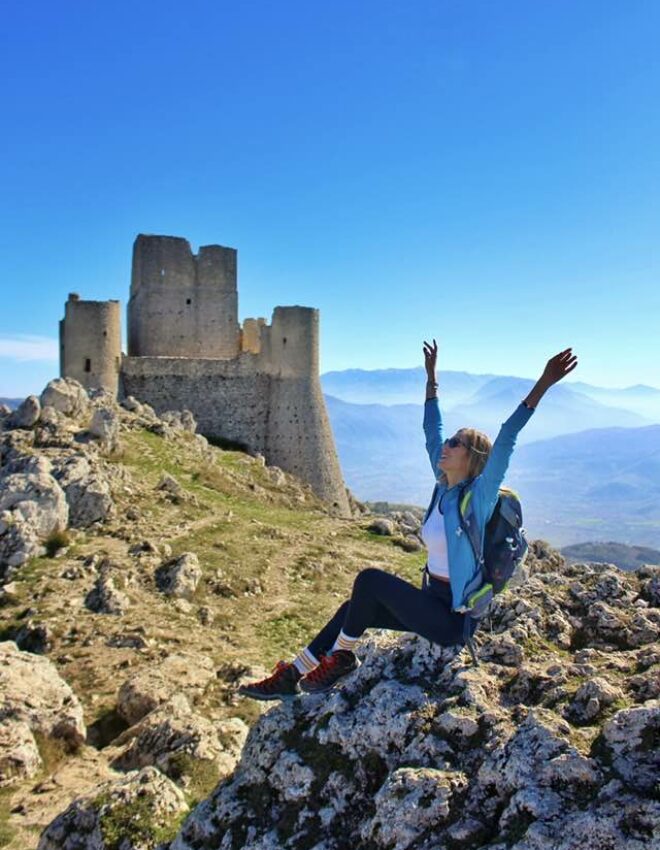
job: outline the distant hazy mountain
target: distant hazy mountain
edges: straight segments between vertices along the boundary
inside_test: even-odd
[[[592,428],[623,427],[638,427],[651,424],[648,420],[629,410],[606,405],[572,389],[569,385],[558,384],[551,388],[544,398],[538,415],[534,415],[520,436],[520,444]],[[501,424],[529,392],[534,384],[532,380],[500,377],[492,380],[481,386],[475,395],[465,403],[450,409],[452,418],[462,424],[474,426],[493,436],[497,433]]]
[[[508,476],[508,482],[525,496],[525,525],[557,545],[598,540],[615,540],[622,543],[660,548],[660,425],[653,425],[645,428],[633,429],[616,428],[593,430],[520,446],[514,454]]]
[[[17,408],[21,404],[24,399],[22,398],[18,399],[14,398],[8,398],[0,397],[0,405],[4,404],[10,407],[12,410]]]
[[[356,404],[376,404],[387,405],[412,403],[419,404],[424,398],[426,377],[423,367],[409,369],[394,369],[365,371],[359,369],[325,373],[321,378],[323,392],[338,399]],[[491,375],[473,375],[466,372],[443,371],[441,377],[443,398],[447,407],[452,407],[465,401],[471,397],[486,383],[497,376]]]
[[[630,410],[655,422],[660,422],[660,389],[644,385],[637,385],[622,389],[613,389],[596,387],[580,382],[566,384],[572,389],[580,392],[601,403]]]
[[[379,404],[386,405],[411,403],[418,404],[423,400],[425,374],[422,366],[413,369],[362,370],[349,370],[326,373],[320,377],[324,392],[338,399],[357,404]],[[611,389],[594,386],[581,382],[566,382],[554,388],[555,394],[559,389],[584,396],[606,407],[618,409],[620,417],[623,411],[637,416],[628,422],[608,420],[602,423],[603,427],[619,425],[628,427],[660,422],[660,389],[642,385],[621,389]],[[531,387],[533,381],[510,376],[497,376],[490,374],[473,374],[457,371],[440,371],[442,406],[447,412],[457,406],[477,404],[507,388],[519,393]],[[585,427],[600,427],[600,423],[590,422]]]
[[[565,547],[560,551],[569,561],[586,563],[593,562],[614,564],[625,570],[634,570],[645,564],[660,565],[660,550],[639,546],[630,546],[613,542],[588,542]]]

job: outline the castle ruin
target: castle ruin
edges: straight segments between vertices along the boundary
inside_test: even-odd
[[[122,354],[119,301],[85,301],[70,293],[60,325],[60,369],[62,376],[75,378],[87,388],[102,388],[122,397],[131,395],[151,405],[157,412],[187,408],[196,416],[199,431],[209,438],[238,445],[249,451],[262,453],[269,464],[276,465],[309,483],[316,494],[347,516],[350,511],[319,380],[319,310],[306,307],[275,307],[270,326],[263,318],[238,321],[237,250],[215,245],[201,247],[195,255],[186,239],[177,237],[139,235],[134,243],[130,298],[128,306],[128,355]]]

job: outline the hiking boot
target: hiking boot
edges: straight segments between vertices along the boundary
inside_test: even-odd
[[[263,701],[292,698],[300,694],[299,681],[302,675],[293,664],[279,661],[272,675],[262,680],[249,684],[243,685],[238,689],[238,693],[244,696]]]
[[[332,654],[322,656],[319,665],[301,679],[300,684],[301,690],[307,693],[322,693],[330,690],[342,679],[357,669],[360,663],[353,652],[345,650],[336,650]]]

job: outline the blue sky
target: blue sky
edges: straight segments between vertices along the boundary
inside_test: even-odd
[[[139,232],[186,236],[193,245],[219,243],[239,248],[239,316],[269,316],[277,304],[304,304],[322,309],[321,369],[411,367],[421,363],[421,340],[435,335],[441,346],[441,367],[534,377],[554,352],[572,344],[581,358],[574,378],[605,386],[660,385],[660,58],[660,4],[652,0],[519,0],[446,0],[291,2],[38,2],[10,0],[2,6],[0,69],[3,79],[0,172],[0,396],[35,392],[56,372],[57,325],[69,290],[91,299],[128,298],[132,241]]]

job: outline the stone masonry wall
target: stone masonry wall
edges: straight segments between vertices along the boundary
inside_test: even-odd
[[[170,409],[188,408],[197,418],[199,431],[208,437],[232,441],[251,451],[262,453],[269,464],[276,465],[308,482],[318,496],[334,505],[342,515],[349,515],[350,511],[318,377],[281,377],[260,368],[260,357],[246,353],[231,361],[204,359],[125,357],[122,364],[123,392],[150,404],[160,413]]]

